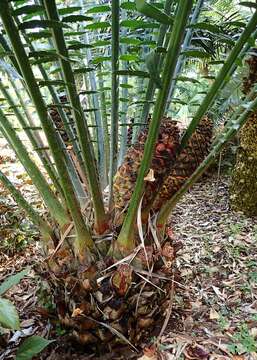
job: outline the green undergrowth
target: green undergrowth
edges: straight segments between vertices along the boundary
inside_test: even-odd
[[[23,211],[19,209],[5,197],[1,198],[0,196],[0,251],[7,255],[11,256],[18,252],[23,250],[32,242],[38,239],[39,234],[35,226],[28,220]]]

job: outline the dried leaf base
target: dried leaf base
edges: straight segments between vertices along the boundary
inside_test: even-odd
[[[66,328],[76,341],[99,354],[112,351],[116,347],[127,345],[136,351],[137,347],[144,338],[150,339],[153,329],[157,327],[161,331],[165,319],[170,308],[171,296],[174,292],[174,279],[178,279],[174,263],[176,252],[179,248],[178,244],[173,244],[170,239],[166,239],[158,250],[152,246],[146,246],[144,250],[139,246],[131,255],[115,263],[113,258],[108,257],[98,260],[89,267],[83,267],[76,261],[71,251],[67,248],[62,248],[50,259],[45,261],[45,272],[50,289],[52,300],[56,306],[56,314],[62,326]]]

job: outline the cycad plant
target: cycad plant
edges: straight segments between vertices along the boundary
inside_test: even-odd
[[[59,320],[70,329],[80,342],[98,347],[100,342],[104,348],[120,341],[135,345],[140,339],[164,314],[174,290],[175,276],[174,260],[177,247],[166,231],[170,214],[179,199],[206,169],[225,143],[234,135],[257,104],[257,99],[247,99],[210,148],[211,126],[207,113],[249,49],[248,41],[253,44],[257,22],[256,4],[246,4],[252,8],[247,23],[236,24],[241,35],[235,39],[223,33],[220,27],[201,21],[201,15],[209,1],[180,0],[151,3],[141,0],[130,2],[115,0],[111,2],[88,4],[82,0],[63,7],[62,2],[47,0],[33,2],[0,0],[1,31],[0,39],[2,60],[0,64],[4,80],[1,85],[0,130],[16,153],[42,198],[48,213],[45,217],[40,216],[2,172],[0,178],[16,200],[40,229],[46,258],[45,267]],[[211,83],[201,95],[202,101],[198,104],[192,120],[184,133],[173,118],[166,116],[172,110],[174,95],[179,96],[175,85],[191,81],[183,72],[183,68],[200,58],[208,58],[212,56],[205,48],[189,42],[199,38],[198,30],[206,31],[204,42],[209,37],[232,44],[232,50],[223,49],[218,60],[213,58],[214,76]],[[38,158],[31,156],[31,147],[26,148],[7,113],[10,109],[14,112],[16,124],[25,131]],[[132,133],[132,144],[128,146],[128,128]],[[162,195],[169,185],[168,194]]]

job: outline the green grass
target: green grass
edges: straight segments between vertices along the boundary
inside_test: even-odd
[[[246,323],[243,323],[239,328],[239,330],[232,336],[233,342],[233,343],[228,345],[228,347],[229,351],[233,354],[238,354],[256,352],[257,350],[257,344],[255,338],[250,334],[249,329]]]

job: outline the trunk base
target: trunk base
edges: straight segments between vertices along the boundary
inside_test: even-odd
[[[148,246],[138,252],[136,258],[126,262],[119,261],[116,267],[113,258],[107,257],[98,261],[93,265],[86,267],[81,266],[72,253],[69,248],[60,249],[51,260],[45,262],[45,271],[51,294],[51,300],[56,306],[56,314],[61,325],[66,328],[73,339],[99,355],[110,351],[114,348],[124,345],[129,346],[134,351],[144,338],[149,341],[149,336],[159,323],[160,329],[170,302],[170,293],[174,286],[174,279],[179,281],[174,264],[175,255],[178,247],[169,241],[165,241],[162,245],[162,249],[156,251],[152,246]],[[135,266],[140,263],[140,267]]]
[[[243,212],[248,216],[257,216],[257,203],[255,195],[257,191],[257,158],[253,156],[253,154],[244,149],[245,148],[240,147],[237,152],[237,160],[236,165],[233,172],[232,181],[230,189],[230,202],[232,209]]]

